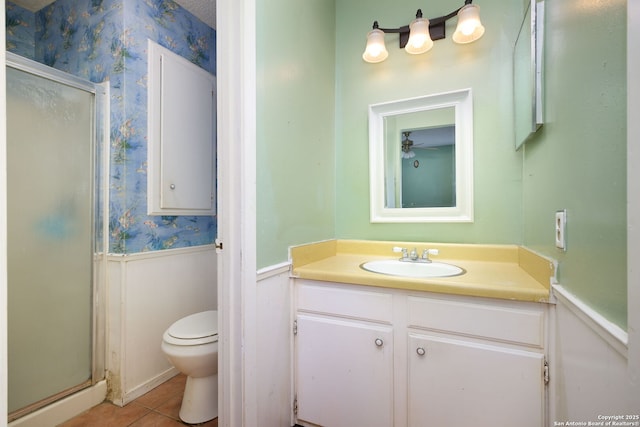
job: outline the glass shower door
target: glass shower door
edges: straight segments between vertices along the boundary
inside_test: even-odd
[[[61,397],[91,384],[92,368],[92,310],[94,235],[94,180],[95,94],[39,75],[7,67],[8,247],[8,407],[11,420]]]

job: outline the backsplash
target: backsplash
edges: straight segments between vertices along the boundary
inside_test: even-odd
[[[113,253],[131,253],[211,244],[216,238],[217,218],[206,216],[146,216],[147,160],[147,39],[151,39],[214,74],[216,69],[215,48],[216,32],[171,0],[59,0],[35,13],[6,2],[7,50],[94,82],[109,81],[111,99],[109,195],[109,251]]]

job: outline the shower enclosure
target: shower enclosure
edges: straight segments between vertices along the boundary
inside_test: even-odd
[[[7,138],[8,222],[8,406],[10,421],[93,384],[104,376],[103,335],[99,314],[101,261],[104,255],[102,234],[103,218],[101,148],[106,126],[107,89],[7,52]]]

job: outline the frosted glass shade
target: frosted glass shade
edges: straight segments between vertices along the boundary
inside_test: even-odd
[[[381,30],[376,28],[369,32],[367,36],[367,43],[365,51],[362,56],[364,61],[371,63],[376,63],[384,61],[388,56],[388,52],[385,45],[384,38],[384,32]]]
[[[406,52],[412,54],[421,54],[426,52],[432,48],[433,44],[429,31],[429,19],[417,18],[410,23],[410,33],[408,41],[405,47]]]
[[[452,37],[454,42],[461,44],[470,43],[480,38],[484,33],[485,29],[481,24],[479,12],[479,6],[474,4],[467,4],[460,9],[458,13],[458,21],[456,29]]]

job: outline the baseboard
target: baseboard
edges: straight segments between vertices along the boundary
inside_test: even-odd
[[[120,406],[123,406],[132,401],[152,390],[158,386],[172,378],[180,373],[176,368],[172,367],[171,368],[147,382],[138,386],[124,394],[121,401],[116,403]]]

